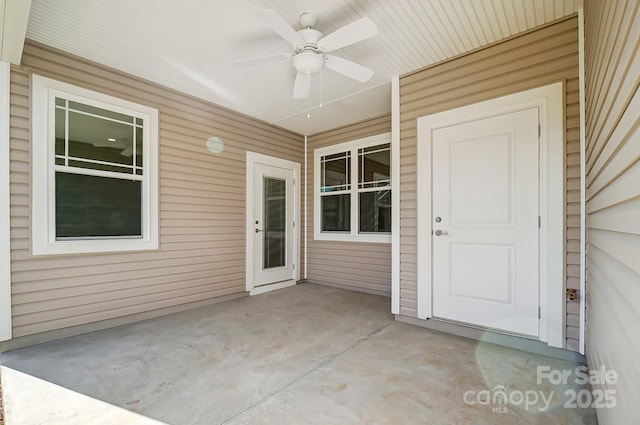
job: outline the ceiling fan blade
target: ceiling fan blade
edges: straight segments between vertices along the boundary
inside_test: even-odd
[[[290,59],[293,57],[293,53],[279,53],[277,54],[273,54],[242,59],[234,60],[233,63],[258,62],[256,61],[265,62],[270,61],[275,61],[279,59]]]
[[[270,9],[262,9],[255,12],[257,16],[271,28],[271,30],[286,40],[292,45],[299,44],[303,45],[304,41],[296,31],[286,22],[284,18]]]
[[[300,99],[308,97],[310,92],[311,82],[311,75],[305,74],[307,73],[298,72],[295,80],[293,94],[293,99]]]
[[[349,60],[332,55],[326,55],[326,59],[325,66],[334,71],[360,82],[366,82],[374,75],[374,71],[370,69]]]
[[[374,36],[378,34],[377,25],[367,17],[355,21],[329,34],[318,41],[318,47],[323,52],[330,52],[366,39]]]

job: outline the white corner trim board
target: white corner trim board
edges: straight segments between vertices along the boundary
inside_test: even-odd
[[[10,65],[6,62],[0,62],[0,179],[0,341],[12,339],[11,289],[10,231],[10,132],[9,128],[10,118]]]
[[[391,220],[392,224],[391,233],[392,242],[391,251],[391,267],[392,271],[391,280],[391,314],[400,314],[400,90],[399,75],[392,78],[392,90],[391,143],[391,187],[392,207]]]
[[[540,284],[539,297],[540,303],[539,340],[553,347],[565,348],[565,328],[563,228],[564,222],[563,162],[564,144],[564,112],[563,103],[564,83],[560,82],[546,86],[418,118],[417,157],[417,256],[420,260],[417,266],[417,308],[418,318],[425,319],[432,317],[432,253],[431,245],[432,231],[431,208],[432,189],[431,174],[431,140],[433,131],[441,128],[535,107],[539,108],[540,140],[540,196],[539,213],[541,220],[539,235],[540,251]]]
[[[584,9],[582,5],[578,8],[579,38],[579,75],[580,123],[580,274],[579,278],[580,290],[580,303],[579,346],[578,350],[580,354],[585,354],[585,343],[586,297],[586,129],[585,124],[586,116],[585,69],[585,45],[584,22]]]

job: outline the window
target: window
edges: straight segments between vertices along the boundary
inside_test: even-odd
[[[391,192],[390,169],[390,134],[384,134],[315,150],[314,161],[314,219],[315,239],[327,240],[374,242],[391,243]]]
[[[33,224],[32,229],[33,255],[158,249],[157,165],[157,136],[158,110],[35,75],[32,80],[33,130]]]

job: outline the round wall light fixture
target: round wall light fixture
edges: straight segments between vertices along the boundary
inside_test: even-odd
[[[208,150],[212,153],[217,154],[222,152],[224,147],[224,143],[223,142],[220,138],[212,136],[207,140],[206,145]]]

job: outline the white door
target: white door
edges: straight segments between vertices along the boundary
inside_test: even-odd
[[[539,333],[539,223],[538,108],[533,108],[437,129],[433,132],[432,153],[432,194],[433,316],[441,318],[536,337]]]
[[[256,162],[253,166],[253,258],[253,286],[265,285],[294,279],[294,259],[295,249],[294,245],[295,207],[294,184],[295,170]]]

